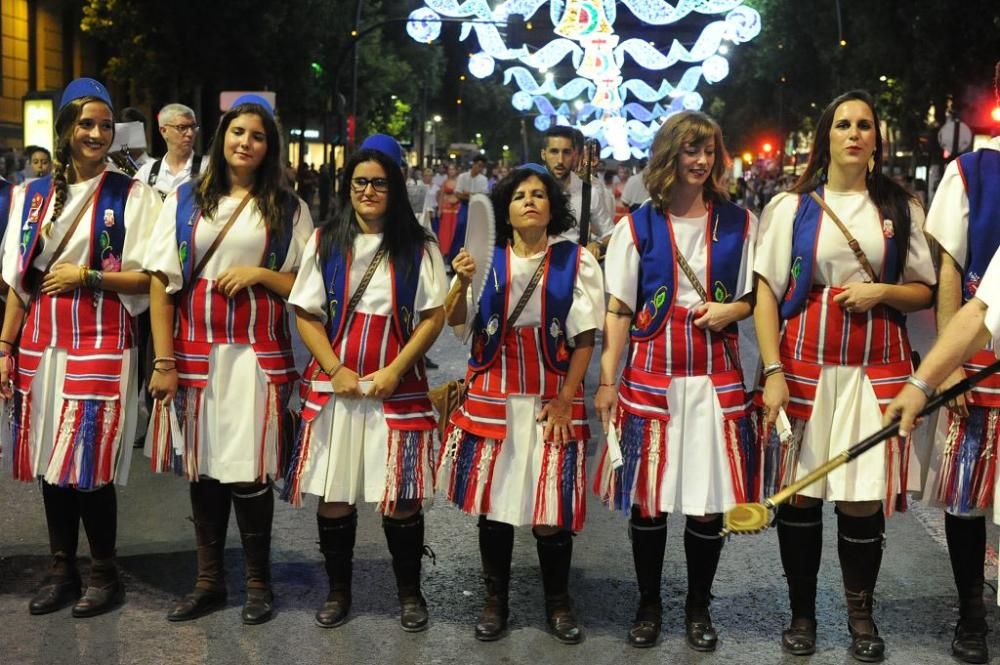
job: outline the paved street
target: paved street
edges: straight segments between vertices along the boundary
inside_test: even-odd
[[[818,654],[807,660],[781,655],[778,639],[788,616],[774,530],[755,537],[732,538],[725,548],[715,588],[713,615],[722,637],[717,654],[697,654],[686,647],[683,636],[683,597],[685,590],[681,517],[671,518],[664,577],[665,621],[662,643],[644,652],[629,648],[623,640],[637,600],[625,520],[608,512],[591,497],[586,528],[576,539],[571,587],[588,637],[582,647],[561,646],[544,632],[541,588],[533,539],[528,528],[517,530],[510,636],[486,645],[474,641],[471,630],[481,602],[475,520],[440,502],[427,512],[427,540],[438,556],[436,566],[425,560],[424,590],[433,620],[428,632],[407,635],[398,626],[394,586],[385,543],[374,508],[362,506],[355,567],[355,598],[351,621],[335,630],[314,627],[312,615],[327,593],[316,541],[314,502],[297,511],[280,502],[276,510],[273,551],[277,615],[271,623],[249,628],[240,624],[242,554],[232,519],[227,558],[230,601],[226,610],[188,624],[170,624],[163,619],[173,600],[189,590],[194,578],[193,536],[185,482],[166,476],[154,477],[137,453],[128,486],[120,490],[119,554],[129,596],[123,609],[95,619],[73,620],[68,610],[44,617],[29,617],[26,605],[48,564],[46,535],[38,488],[0,479],[0,665],[102,663],[130,664],[387,663],[769,663],[849,663],[846,623],[835,546],[836,522],[828,506],[819,608],[820,638]],[[879,585],[877,618],[888,645],[889,663],[950,663],[949,646],[956,604],[939,512],[918,507],[889,521],[887,551]],[[430,354],[443,368],[431,374],[435,381],[459,375],[464,359],[460,345],[446,332]],[[595,361],[588,384],[597,384]],[[996,612],[994,593],[990,591],[991,614]],[[997,533],[991,529],[989,543],[997,544]],[[1000,655],[993,633],[990,647]]]

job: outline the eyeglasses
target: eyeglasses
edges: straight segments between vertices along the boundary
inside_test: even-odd
[[[173,129],[180,134],[184,134],[189,132],[193,133],[197,133],[201,127],[197,124],[193,124],[173,125],[168,124],[164,127],[169,127]]]
[[[387,178],[372,178],[356,177],[351,180],[351,187],[354,192],[360,194],[364,192],[370,184],[377,193],[387,193],[389,185]]]

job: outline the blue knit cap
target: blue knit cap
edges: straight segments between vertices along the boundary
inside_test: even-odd
[[[230,108],[234,108],[242,104],[250,103],[260,105],[266,110],[269,115],[273,117],[274,111],[270,103],[262,96],[254,94],[244,94],[237,98],[232,104]]]
[[[386,155],[394,162],[402,166],[406,164],[403,151],[398,141],[394,138],[385,134],[374,134],[367,137],[361,145],[360,150],[369,149],[378,151]]]
[[[59,112],[74,100],[89,96],[98,98],[106,103],[108,107],[113,109],[111,98],[105,86],[98,81],[91,78],[78,78],[69,83],[64,90],[59,107]]]
[[[546,167],[538,163],[528,162],[516,168],[521,169],[526,169],[537,173],[540,175],[551,175]]]

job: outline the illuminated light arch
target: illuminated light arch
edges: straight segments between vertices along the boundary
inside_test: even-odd
[[[487,0],[424,0],[424,5],[410,13],[407,31],[414,40],[427,43],[440,38],[442,18],[463,20],[459,38],[464,41],[474,33],[481,49],[469,57],[469,72],[482,79],[502,68],[504,84],[516,87],[511,104],[520,112],[538,112],[533,125],[542,132],[554,124],[567,125],[574,121],[586,135],[601,141],[601,156],[622,160],[645,155],[658,125],[668,116],[679,111],[701,109],[704,97],[696,90],[701,80],[714,85],[729,74],[729,63],[720,50],[724,43],[743,44],[760,34],[761,16],[741,0],[677,0],[672,4],[664,0],[508,0],[491,9]],[[663,26],[675,23],[694,13],[704,15],[722,15],[720,19],[706,24],[690,49],[670,37],[661,50],[643,38],[621,36],[614,31],[620,4],[646,25]],[[551,37],[533,53],[525,46],[510,48],[497,26],[504,25],[511,14],[519,14],[529,21],[547,3],[553,29]],[[627,59],[650,72],[687,64],[676,84],[662,78],[656,87],[639,78],[624,78],[621,71]],[[576,76],[559,85],[543,73],[569,58]],[[669,31],[658,30],[657,34],[669,36]]]

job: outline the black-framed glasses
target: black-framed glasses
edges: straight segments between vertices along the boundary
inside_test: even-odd
[[[355,193],[362,194],[370,184],[377,193],[387,193],[389,186],[389,181],[385,178],[374,178],[356,177],[351,180],[351,188]]]
[[[182,124],[176,125],[168,124],[163,126],[169,127],[173,129],[180,134],[184,134],[188,132],[196,133],[200,130],[200,126],[196,124]]]

